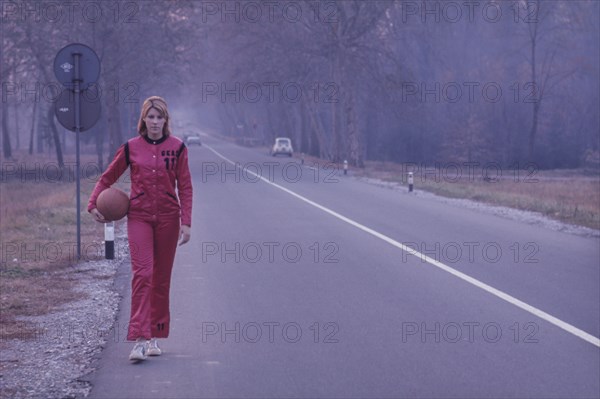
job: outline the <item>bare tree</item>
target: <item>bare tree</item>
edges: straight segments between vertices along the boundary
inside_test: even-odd
[[[558,59],[563,51],[561,47],[561,35],[568,27],[569,21],[564,19],[566,4],[543,2],[539,0],[529,1],[522,0],[516,5],[524,9],[533,11],[533,17],[527,17],[525,21],[527,28],[529,43],[530,82],[524,86],[532,87],[533,94],[531,127],[529,131],[528,142],[528,158],[531,163],[535,160],[535,150],[538,133],[539,119],[541,107],[544,100],[559,83],[576,71],[576,67],[563,61],[558,63]]]

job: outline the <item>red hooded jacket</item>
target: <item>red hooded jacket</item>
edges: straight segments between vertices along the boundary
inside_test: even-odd
[[[180,216],[182,225],[191,226],[192,198],[193,189],[188,164],[188,151],[184,143],[179,138],[172,136],[164,136],[158,140],[153,140],[145,136],[139,136],[130,140],[119,148],[113,160],[97,183],[90,197],[88,204],[88,212],[96,207],[96,200],[100,192],[114,184],[129,166],[130,167],[131,184],[130,205],[127,217],[151,221],[156,220],[160,217],[169,217]]]

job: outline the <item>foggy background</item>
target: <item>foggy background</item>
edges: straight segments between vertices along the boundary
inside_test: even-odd
[[[244,1],[2,2],[2,49],[0,60],[2,79],[2,157],[10,159],[15,151],[52,154],[62,164],[64,155],[74,153],[73,138],[54,118],[53,103],[62,88],[54,76],[52,64],[57,51],[73,41],[91,46],[101,59],[101,76],[96,88],[103,115],[95,127],[81,134],[88,152],[92,145],[103,168],[120,144],[134,135],[141,102],[150,95],[160,95],[169,102],[174,134],[217,133],[258,145],[270,145],[277,136],[291,137],[295,150],[337,162],[347,159],[351,165],[362,166],[367,159],[430,164],[455,162],[496,163],[505,167],[523,166],[533,163],[539,168],[599,167],[599,129],[599,25],[600,2],[594,0],[470,2],[349,0],[345,1]]]

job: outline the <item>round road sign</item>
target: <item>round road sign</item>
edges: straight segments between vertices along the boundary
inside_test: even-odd
[[[92,83],[96,82],[100,74],[100,62],[98,57],[94,51],[89,47],[83,44],[77,43],[73,43],[62,48],[57,54],[54,61],[54,72],[58,81],[66,87],[70,89],[74,89],[75,69],[76,55],[79,54],[79,68],[80,90],[85,90]]]
[[[80,105],[80,132],[90,129],[98,121],[101,111],[100,97],[96,95],[94,96],[90,95],[91,90],[79,93]],[[75,92],[66,88],[61,94],[55,104],[55,114],[60,124],[67,129],[71,131],[76,131],[75,110]]]

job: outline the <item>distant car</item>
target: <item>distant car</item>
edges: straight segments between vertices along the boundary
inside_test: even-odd
[[[292,147],[291,140],[288,138],[280,137],[275,139],[275,142],[271,150],[271,156],[275,156],[279,154],[285,154],[291,157],[293,153],[293,149]]]
[[[197,145],[202,146],[201,141],[199,136],[187,136],[186,139],[186,145]]]

